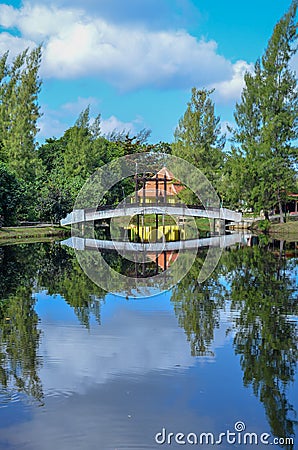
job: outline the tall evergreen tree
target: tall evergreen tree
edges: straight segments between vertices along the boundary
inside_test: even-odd
[[[63,138],[66,143],[64,151],[64,162],[65,176],[68,178],[81,178],[82,182],[85,182],[86,180],[93,172],[98,165],[98,157],[94,141],[98,138],[98,134],[100,131],[100,115],[95,120],[94,128],[90,123],[90,108],[88,105],[80,114],[73,127],[72,127],[66,131]]]
[[[242,93],[241,102],[236,105],[235,118],[237,127],[234,133],[234,139],[240,146],[233,149],[236,155],[235,162],[239,162],[238,157],[243,158],[243,163],[239,167],[239,180],[241,175],[243,182],[242,188],[243,198],[248,205],[259,211],[263,209],[268,218],[268,211],[278,205],[280,212],[281,221],[283,221],[282,206],[282,201],[286,194],[293,187],[295,176],[295,167],[298,155],[297,149],[293,143],[298,137],[298,95],[296,74],[290,69],[289,63],[297,48],[297,24],[295,20],[297,9],[297,0],[294,0],[288,11],[276,25],[265,52],[262,58],[256,62],[253,73],[245,73],[245,87]],[[243,167],[245,172],[243,177]]]
[[[19,205],[23,200],[22,191],[22,187],[16,178],[14,174],[10,172],[2,162],[0,162],[0,226],[7,226],[14,225],[19,207]]]
[[[211,90],[193,88],[191,98],[183,117],[180,119],[174,134],[175,140],[172,151],[175,156],[181,157],[198,167],[216,187],[218,183],[220,170],[223,162],[223,150],[225,143],[225,136],[221,134],[220,118],[215,115],[215,111],[214,104],[210,97],[213,91]]]
[[[0,59],[0,161],[4,161],[5,159],[4,147],[3,143],[3,139],[5,131],[6,113],[6,107],[4,103],[4,98],[6,87],[6,80],[8,69],[7,64],[8,52],[6,52]]]
[[[1,108],[2,154],[8,165],[21,180],[32,181],[36,175],[38,163],[35,140],[38,131],[37,122],[40,116],[40,112],[38,102],[38,94],[40,90],[41,82],[38,76],[38,72],[41,60],[41,47],[37,47],[30,52],[28,49],[16,57],[11,67],[7,69],[7,76],[6,83],[2,86],[1,99]],[[2,64],[6,61],[2,59]]]

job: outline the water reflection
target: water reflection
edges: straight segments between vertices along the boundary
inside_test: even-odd
[[[185,330],[188,340],[190,343],[192,356],[201,356],[212,355],[211,347],[214,337],[215,328],[219,328],[220,322],[220,311],[224,306],[227,295],[226,287],[222,284],[219,275],[219,267],[203,284],[197,281],[204,259],[205,254],[203,252],[196,260],[190,271],[182,281],[178,285],[173,288],[172,297],[171,299],[174,305],[174,309],[177,316],[179,325]]]
[[[294,380],[298,357],[298,351],[297,322],[289,320],[289,317],[298,315],[297,288],[296,280],[289,268],[297,265],[296,261],[288,262],[282,257],[283,243],[277,258],[271,251],[264,252],[258,246],[243,249],[240,256],[240,252],[231,252],[222,259],[225,267],[225,275],[230,285],[231,308],[240,313],[234,322],[235,335],[234,340],[235,353],[240,355],[241,367],[243,371],[243,381],[245,386],[252,385],[254,393],[263,404],[273,433],[277,436],[292,436],[294,432],[293,406],[288,402],[286,393],[289,386]]]
[[[206,250],[201,249],[188,275],[165,297],[135,302],[124,300],[118,304],[87,278],[81,270],[71,250],[56,244],[37,244],[1,247],[1,260],[0,287],[3,294],[0,303],[0,366],[1,404],[8,405],[16,392],[35,399],[40,406],[45,405],[53,395],[88,395],[89,401],[95,385],[118,386],[117,380],[136,378],[140,382],[148,373],[161,386],[164,382],[163,373],[171,371],[183,388],[184,378],[188,379],[185,371],[195,370],[199,361],[214,360],[222,373],[236,373],[239,357],[244,389],[251,389],[264,409],[272,434],[282,437],[295,436],[295,411],[293,400],[289,400],[289,391],[297,376],[297,317],[298,313],[297,290],[297,263],[294,244],[267,242],[265,246],[255,245],[225,250],[217,269],[207,281],[200,284],[197,279],[206,255]],[[38,312],[42,306],[48,311],[53,308],[53,317],[60,315],[56,300],[62,298],[80,322],[81,327],[69,326],[57,327],[57,320],[40,322]],[[230,339],[235,356],[228,367],[226,362],[219,363],[217,341],[221,335],[221,346],[229,345]],[[112,305],[116,312],[109,320],[109,327],[101,324],[105,301]],[[202,406],[206,409],[209,401],[218,410],[223,409],[224,395],[220,398],[206,398]],[[121,265],[121,271],[131,266],[108,251],[107,256],[115,266]],[[158,311],[169,298],[172,306],[171,310]],[[207,368],[203,384],[210,378],[213,370]],[[160,393],[156,400],[171,401]],[[227,389],[218,377],[216,383]],[[192,417],[190,424],[195,423],[199,417]],[[214,408],[210,413],[221,416]],[[174,420],[179,430],[178,415]],[[59,447],[59,435],[55,442]],[[145,311],[150,305],[152,312]],[[288,450],[295,447],[284,445]],[[113,448],[107,445],[101,448]]]
[[[215,329],[220,326],[220,312],[225,303],[225,299],[230,298],[231,302],[230,308],[233,314],[234,351],[240,358],[244,386],[252,386],[254,393],[263,404],[274,436],[293,436],[296,413],[287,399],[287,391],[294,379],[297,367],[298,351],[297,320],[288,320],[298,315],[297,289],[297,280],[293,275],[297,262],[285,260],[283,251],[293,254],[285,248],[285,243],[280,241],[278,252],[276,242],[268,243],[266,249],[255,246],[242,248],[241,252],[233,250],[223,253],[220,266],[203,285],[196,282],[202,262],[197,260],[188,275],[173,290],[172,300],[180,325],[184,328],[191,346],[192,355],[209,355]]]
[[[5,403],[13,391],[22,392],[40,402],[43,398],[42,385],[38,374],[42,363],[38,357],[38,351],[40,336],[40,332],[37,327],[38,317],[34,309],[35,302],[32,296],[33,285],[38,267],[33,253],[29,253],[21,246],[13,249],[6,247],[0,248],[1,266],[0,284],[3,295],[0,301],[0,382],[2,386],[1,393]]]

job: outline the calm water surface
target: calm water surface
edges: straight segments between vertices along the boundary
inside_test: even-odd
[[[72,251],[54,243],[6,246],[0,248],[0,450],[109,450],[171,448],[266,448],[261,442],[251,444],[243,442],[245,433],[254,433],[258,440],[264,432],[269,446],[277,436],[280,443],[272,448],[298,449],[297,413],[298,409],[297,351],[298,293],[297,278],[298,270],[295,246],[244,247],[225,250],[215,273],[202,285],[197,280],[204,254],[200,253],[188,275],[170,291],[154,297],[141,299],[123,298],[102,291],[83,274]],[[170,433],[182,433],[189,442],[184,445],[176,443]],[[211,445],[211,439],[218,440],[220,433],[226,433],[220,443]],[[211,433],[208,445],[202,433]],[[286,438],[294,438],[294,444],[286,443]],[[196,436],[202,443],[192,445]],[[121,259],[114,264],[121,266]],[[115,257],[109,253],[107,259]]]

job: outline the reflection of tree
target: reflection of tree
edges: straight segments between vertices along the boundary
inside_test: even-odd
[[[36,301],[32,295],[35,290],[47,289],[50,294],[61,294],[73,309],[81,322],[87,327],[92,313],[100,323],[100,301],[94,301],[94,297],[102,297],[103,291],[96,287],[85,275],[80,268],[74,255],[54,243],[45,244],[15,245],[0,248],[0,287],[2,295],[0,299],[0,384],[5,392],[9,393],[12,389],[16,389],[41,401],[43,396],[41,383],[38,376],[38,372],[41,362],[38,353],[40,334],[38,327],[38,317],[34,309]]]
[[[95,315],[94,316],[100,325],[100,300],[107,293],[95,285],[84,273],[80,267],[78,262],[72,250],[68,250],[56,245],[49,248],[46,255],[45,260],[40,269],[38,279],[38,283],[40,287],[45,287],[50,295],[60,294],[73,309],[78,318],[83,325],[89,328],[91,315]]]
[[[287,269],[287,261],[275,258],[273,254],[256,247],[252,248],[245,248],[240,252],[225,253],[223,260],[231,286],[232,309],[241,312],[235,320],[235,336],[234,340],[235,352],[241,356],[241,366],[244,373],[244,386],[252,385],[255,394],[264,405],[265,409],[273,434],[280,437],[294,436],[294,420],[289,417],[289,413],[295,414],[287,399],[287,388],[294,378],[295,370],[298,357],[297,340],[297,325],[286,317],[298,312],[296,289]]]
[[[17,289],[20,284],[30,286],[32,285],[32,281],[37,269],[39,259],[42,259],[40,244],[29,244],[31,245],[19,244],[21,245],[7,246],[0,247],[0,290],[1,294],[0,299],[0,303],[12,293],[16,292]]]
[[[210,347],[214,338],[214,329],[219,328],[220,320],[220,310],[224,305],[224,296],[225,290],[218,280],[218,275],[214,272],[211,277],[202,284],[197,281],[202,265],[202,260],[198,257],[191,269],[183,280],[173,288],[173,293],[171,299],[174,304],[174,309],[179,321],[179,325],[184,328],[188,339],[191,345],[191,352],[192,356],[199,356],[211,354]]]
[[[40,401],[42,400],[42,387],[38,375],[38,371],[40,364],[37,354],[39,344],[40,332],[37,327],[38,317],[34,310],[35,301],[32,297],[32,289],[40,252],[40,246],[31,246],[32,252],[28,253],[28,245],[2,247],[1,252],[0,283],[3,295],[0,299],[0,383],[7,393],[14,387]]]
[[[16,386],[18,390],[27,394],[41,401],[43,396],[41,383],[38,374],[40,363],[37,353],[39,344],[40,332],[37,327],[38,321],[38,317],[34,310],[34,302],[31,289],[22,285],[13,296],[9,297],[5,310],[5,315],[0,317],[0,358],[1,362],[0,381],[3,387],[9,389],[12,384]]]

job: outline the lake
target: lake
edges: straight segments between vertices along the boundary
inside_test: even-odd
[[[207,250],[198,249],[195,261],[185,277],[170,289],[157,295],[137,298],[112,294],[95,285],[83,272],[72,249],[54,242],[0,246],[0,450],[115,450],[171,448],[261,448],[267,444],[282,449],[298,448],[297,414],[298,410],[298,299],[298,249],[296,244],[254,239],[248,245],[238,244],[224,249],[216,269],[204,283],[198,283],[198,276]],[[144,273],[144,265],[126,261],[109,250],[104,250],[104,259],[112,263],[115,269],[129,273]],[[147,263],[145,276],[150,276],[155,270],[161,272],[176,258],[167,253],[160,261]]]

